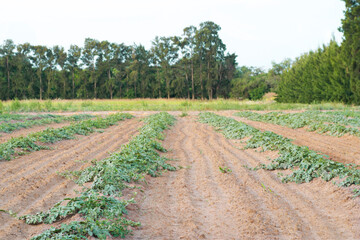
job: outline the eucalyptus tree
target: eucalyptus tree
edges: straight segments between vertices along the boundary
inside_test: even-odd
[[[106,72],[107,78],[105,82],[105,87],[110,95],[110,99],[112,99],[115,86],[116,86],[116,77],[112,75],[113,69],[118,66],[119,70],[120,69],[122,64],[126,56],[123,55],[125,50],[123,44],[111,43],[107,41],[101,41],[98,45],[98,57],[97,61],[98,71],[102,72]],[[120,75],[119,71],[120,70],[115,71],[118,76]]]
[[[226,47],[219,36],[219,32],[221,29],[221,27],[213,22],[208,21],[200,24],[199,35],[202,42],[202,47],[201,49],[203,53],[207,63],[207,79],[206,86],[209,98],[212,99],[213,97],[213,88],[216,84],[215,83],[217,74],[215,72],[217,65],[221,64],[224,60],[224,54]],[[217,69],[220,69],[219,65]]]
[[[95,70],[96,66],[95,66],[97,54],[98,50],[97,49],[98,44],[99,44],[97,40],[89,38],[85,39],[84,47],[82,53],[81,59],[84,65],[86,66],[90,73],[90,77],[91,81],[94,85],[94,98],[98,97],[97,96],[97,80],[95,74]],[[87,81],[85,77],[84,80],[84,85],[83,85],[85,93],[86,98],[88,98],[87,85]]]
[[[6,39],[8,40],[5,40],[3,45],[0,48],[0,56],[2,56],[4,60],[5,70],[6,68],[7,87],[7,99],[10,99],[11,93],[11,82],[10,75],[11,63],[10,63],[14,55],[14,51],[16,47],[14,43],[11,39]]]
[[[28,94],[33,91],[31,91],[33,84],[34,83],[30,80],[33,78],[33,72],[31,63],[29,57],[29,55],[31,51],[31,45],[28,43],[23,43],[25,44],[20,44],[16,46],[16,53],[14,59],[15,70],[14,73],[14,80],[12,84],[12,89],[14,92],[14,96],[17,98],[21,98],[32,97]]]
[[[68,51],[66,65],[69,70],[71,74],[72,86],[72,98],[75,98],[75,75],[76,73],[79,69],[79,61],[81,57],[81,48],[76,45],[71,45]]]
[[[134,44],[131,49],[132,50],[130,59],[126,69],[127,74],[128,84],[133,85],[134,93],[135,98],[139,96],[138,91],[140,87],[140,93],[142,97],[145,97],[147,91],[149,86],[149,75],[147,74],[149,69],[150,59],[149,52],[141,45],[136,45]]]
[[[44,69],[46,74],[47,80],[47,98],[50,99],[54,97],[56,95],[52,92],[55,92],[56,88],[56,87],[52,85],[55,85],[55,79],[54,74],[56,66],[56,58],[55,56],[52,48],[47,48],[46,51],[45,55],[46,61],[46,69]]]
[[[181,48],[183,57],[184,58],[188,61],[190,61],[191,77],[191,84],[192,98],[194,101],[195,97],[195,92],[194,71],[194,58],[196,43],[196,36],[197,28],[193,26],[189,26],[191,27],[186,27],[183,31],[183,40],[181,44]]]
[[[64,100],[66,97],[66,81],[67,81],[65,69],[67,58],[67,54],[62,46],[54,46],[53,49],[53,53],[55,57],[55,61],[58,66],[59,66],[61,70],[60,73],[60,77],[62,81],[63,87],[63,93],[62,95]]]
[[[41,101],[42,99],[43,87],[42,78],[42,74],[45,67],[46,69],[47,64],[47,60],[46,55],[48,49],[46,46],[36,45],[37,46],[32,46],[32,54],[33,56],[31,58],[33,64],[37,70],[37,74],[39,79],[39,97]]]
[[[179,48],[174,42],[174,38],[168,37],[156,37],[154,41],[152,43],[152,50],[154,57],[156,63],[161,67],[161,71],[163,72],[162,77],[164,78],[166,85],[167,98],[170,98],[170,91],[171,75],[170,77],[171,71],[171,66],[176,63],[176,61],[178,57],[178,52]],[[158,81],[162,81],[159,78]]]

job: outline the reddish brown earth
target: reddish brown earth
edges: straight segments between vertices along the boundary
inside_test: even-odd
[[[249,120],[245,118],[236,117],[231,114],[234,112],[222,112],[218,114],[233,118],[236,120],[243,122],[260,130],[265,131],[270,131],[288,138],[294,140],[293,143],[297,145],[306,146],[313,150],[318,151],[329,156],[332,160],[344,163],[352,163],[360,165],[360,138],[355,136],[350,135],[346,135],[341,137],[336,137],[332,136],[324,135],[314,132],[310,132],[303,128],[299,129],[293,129],[282,126],[269,123],[260,122]]]
[[[236,148],[237,144],[233,141],[225,139],[221,134],[214,131],[212,127],[196,122],[194,117],[179,118],[176,125],[168,131],[164,143],[165,148],[172,150],[166,156],[179,160],[173,163],[184,167],[176,172],[169,172],[158,178],[148,178],[144,193],[138,195],[137,205],[132,207],[129,215],[132,220],[140,221],[142,226],[134,229],[133,234],[125,239],[360,239],[360,203],[358,199],[352,198],[348,190],[320,180],[316,180],[306,184],[282,183],[274,172],[262,170],[256,171],[249,170],[242,165],[256,166],[260,163],[267,163],[266,154],[248,150],[244,151]],[[219,166],[231,169],[231,173],[223,173],[219,170]]]
[[[59,201],[67,197],[75,195],[74,191],[77,187],[74,182],[58,175],[58,172],[77,170],[89,165],[89,161],[85,164],[83,160],[90,161],[94,159],[98,160],[109,156],[109,152],[118,151],[122,144],[127,143],[130,138],[134,135],[142,124],[137,118],[120,122],[115,126],[105,129],[103,133],[95,133],[88,136],[79,136],[74,140],[69,140],[63,141],[50,145],[56,149],[43,151],[35,152],[25,156],[19,157],[8,162],[0,162],[0,209],[10,209],[20,215],[34,213],[47,210]],[[27,225],[22,221],[17,220],[4,213],[0,213],[0,239],[27,239],[40,231],[38,230],[50,228],[46,225],[32,226]]]

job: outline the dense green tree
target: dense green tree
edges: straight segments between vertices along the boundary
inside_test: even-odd
[[[156,37],[154,41],[152,43],[152,50],[155,61],[161,69],[160,71],[161,73],[160,75],[162,79],[158,79],[159,83],[163,80],[165,81],[166,85],[167,98],[170,98],[170,91],[172,68],[171,70],[172,65],[174,65],[178,57],[178,52],[179,48],[178,47],[174,41],[174,39],[169,37]]]
[[[14,55],[14,52],[13,52],[16,47],[14,43],[11,39],[6,39],[8,40],[5,40],[3,45],[0,48],[0,56],[4,57],[3,58],[4,66],[6,72],[7,86],[7,99],[10,99],[12,91],[11,86],[11,80],[10,76],[11,66],[11,62]]]
[[[344,58],[346,62],[346,72],[350,79],[351,99],[355,102],[359,104],[360,102],[360,0],[343,0],[345,3],[345,17],[342,21],[342,26],[340,30],[344,33],[344,41],[342,45],[344,49],[343,50]]]
[[[96,66],[95,66],[98,49],[97,50],[98,42],[98,41],[94,39],[88,38],[85,39],[84,47],[82,51],[82,54],[81,59],[84,65],[85,65],[87,69],[90,74],[90,80],[93,84],[93,97],[96,98],[97,96],[97,79],[95,74]],[[87,83],[87,78],[84,78],[84,82],[82,86],[86,98],[88,98]]]
[[[81,48],[76,45],[71,45],[69,50],[68,50],[66,66],[67,68],[70,72],[72,85],[72,95],[71,93],[72,98],[75,98],[75,76],[79,75],[77,74],[79,70],[79,61],[81,57]]]
[[[229,97],[230,83],[236,68],[236,54],[225,53],[226,48],[219,36],[220,27],[212,22],[204,22],[198,27],[191,26],[184,29],[182,36],[164,37],[156,37],[149,52],[144,46],[135,44],[131,46],[88,38],[84,42],[84,47],[73,45],[66,51],[62,46],[56,46],[49,48],[45,46],[32,46],[28,43],[15,45],[10,39],[1,47],[0,62],[0,98],[5,99],[17,97],[22,99],[29,98],[44,98],[44,92],[46,98],[108,98],[161,97],[198,98]]]
[[[184,38],[181,42],[180,46],[182,50],[182,54],[184,57],[184,64],[190,63],[191,77],[191,86],[192,98],[194,101],[195,97],[195,92],[194,71],[194,57],[196,44],[196,40],[195,36],[196,34],[197,28],[193,26],[189,26],[191,27],[188,27],[183,30],[183,34]]]
[[[37,69],[37,74],[39,81],[39,99],[42,100],[43,86],[42,79],[44,78],[42,77],[43,71],[47,66],[47,59],[46,55],[48,48],[45,46],[38,45],[36,46],[32,46],[32,49],[33,57],[31,57],[32,62],[33,64]]]
[[[54,46],[53,49],[53,53],[55,58],[55,62],[60,68],[60,78],[63,86],[62,97],[64,99],[68,98],[67,97],[66,91],[67,93],[66,83],[67,81],[65,69],[67,58],[67,54],[63,47],[58,46]]]

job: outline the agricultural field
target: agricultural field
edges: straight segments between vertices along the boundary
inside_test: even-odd
[[[360,112],[357,108],[334,106],[312,107],[284,109],[269,105],[255,112],[257,106],[241,111],[237,109],[227,110],[214,108],[203,111],[201,103],[183,101],[174,103],[172,111],[160,112],[162,104],[144,100],[145,110],[136,109],[120,112],[115,108],[97,112],[90,109],[71,110],[57,109],[40,113],[27,111],[22,103],[22,111],[10,112],[11,104],[3,106],[7,113],[0,114],[0,132],[0,145],[0,239],[220,239],[360,239]],[[145,104],[157,104],[158,108],[152,108]],[[222,107],[226,103],[212,102]],[[86,106],[97,107],[96,102]]]

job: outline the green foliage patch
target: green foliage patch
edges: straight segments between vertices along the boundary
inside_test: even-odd
[[[80,122],[76,122],[64,127],[55,129],[51,128],[48,128],[42,131],[29,134],[25,137],[20,137],[12,138],[8,141],[4,143],[0,144],[0,160],[9,160],[16,154],[24,154],[27,152],[37,151],[43,149],[49,149],[49,147],[41,144],[38,142],[47,143],[53,143],[65,139],[73,139],[76,134],[82,135],[86,135],[90,133],[95,131],[95,129],[103,129],[115,124],[119,121],[129,118],[133,117],[132,115],[125,113],[116,114],[110,115],[104,118],[89,119]],[[78,116],[74,118],[80,118]]]
[[[67,198],[57,204],[48,211],[38,213],[34,215],[24,215],[19,218],[30,224],[35,224],[44,223],[49,224],[75,214],[80,214],[82,221],[73,221],[67,224],[63,224],[58,228],[51,228],[33,238],[37,240],[54,239],[86,239],[91,236],[101,239],[107,239],[107,237],[123,237],[130,232],[129,226],[137,226],[141,223],[134,222],[125,218],[126,210],[126,206],[134,201],[133,199],[125,200],[119,198],[122,194],[122,190],[127,187],[127,183],[140,180],[147,174],[154,176],[159,176],[163,170],[174,170],[176,168],[165,162],[167,159],[160,156],[159,151],[164,152],[166,151],[156,139],[164,139],[162,132],[175,122],[175,118],[167,113],[160,113],[149,116],[144,120],[145,124],[140,130],[139,134],[133,138],[127,145],[123,146],[120,152],[114,153],[109,157],[97,162],[82,171],[72,173],[77,177],[76,182],[81,185],[86,182],[92,182],[91,187],[84,189],[79,197],[71,198]]]
[[[247,111],[240,112],[233,114],[236,116],[243,117],[247,118],[251,120],[271,123],[288,127],[295,129],[305,127],[310,131],[315,131],[319,133],[322,133],[333,136],[342,136],[345,134],[349,134],[360,137],[360,112],[356,111],[330,111],[326,112],[318,111],[308,111],[300,113],[294,113],[272,112],[263,114]]]
[[[321,178],[326,181],[330,181],[338,176],[340,180],[336,183],[340,186],[360,185],[360,171],[356,165],[350,164],[344,164],[330,160],[327,156],[323,155],[311,150],[308,147],[293,145],[289,139],[268,131],[263,132],[236,120],[211,113],[199,113],[199,121],[210,125],[221,131],[224,136],[231,139],[242,139],[245,137],[251,137],[246,142],[246,148],[262,148],[263,151],[270,150],[275,150],[279,151],[279,157],[272,160],[271,164],[266,165],[262,164],[258,167],[266,170],[287,169],[291,169],[292,173],[281,178],[283,182],[294,182],[298,183],[309,182],[315,178]]]
[[[70,116],[62,116],[50,114],[41,115],[27,116],[23,118],[19,118],[18,115],[7,114],[3,118],[0,114],[0,122],[2,118],[4,120],[3,121],[0,125],[0,132],[4,132],[9,133],[22,128],[29,128],[35,125],[44,125],[54,123],[59,123],[69,121],[79,121],[87,119],[94,117],[93,116],[86,114],[82,114]],[[25,121],[21,121],[11,122],[9,121],[13,120],[17,118],[18,118]]]

